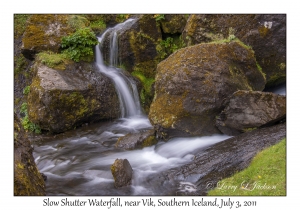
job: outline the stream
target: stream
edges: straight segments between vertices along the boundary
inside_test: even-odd
[[[117,46],[118,31],[127,24],[132,24],[133,19],[129,19],[123,23],[109,29],[98,39],[100,43],[103,38],[109,38],[111,43],[110,62],[108,66],[104,64],[101,51],[101,44],[96,46],[96,64],[99,70],[113,81],[120,101],[121,114],[120,118],[112,121],[96,123],[57,135],[42,135],[35,139],[31,139],[34,147],[33,155],[38,168],[41,172],[47,176],[46,187],[46,195],[74,195],[78,196],[87,195],[160,195],[161,190],[164,186],[159,183],[151,183],[151,178],[157,174],[172,168],[179,167],[192,161],[196,154],[212,145],[229,138],[229,136],[223,135],[216,135],[203,137],[177,138],[170,139],[168,142],[159,142],[157,145],[136,150],[127,151],[119,149],[114,146],[118,138],[127,134],[152,129],[152,126],[147,117],[141,110],[137,89],[134,81],[124,76],[121,69],[114,67],[117,66]],[[117,158],[122,159],[128,159],[133,169],[133,176],[132,185],[118,189],[114,188],[114,180],[110,170],[110,167]],[[285,95],[285,87],[278,93]],[[166,194],[175,194],[171,191]]]

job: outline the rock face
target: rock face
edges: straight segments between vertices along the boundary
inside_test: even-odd
[[[14,196],[45,196],[45,183],[41,173],[38,170],[33,158],[32,153],[33,150],[20,122],[16,114],[14,116]]]
[[[265,80],[263,75],[257,68],[254,52],[238,41],[233,42],[201,44],[181,49],[174,53],[158,65],[155,86],[155,97],[151,105],[149,115],[150,122],[154,125],[158,136],[165,139],[178,135],[182,136],[189,135],[198,135],[198,136],[215,134],[221,132],[214,126],[215,118],[222,110],[222,102],[225,98],[231,96],[236,90],[263,90],[265,85]]]
[[[151,146],[157,143],[157,141],[155,137],[155,131],[153,130],[150,130],[146,131],[142,131],[138,133],[130,133],[124,136],[119,138],[118,141],[115,146],[118,148],[119,148],[128,149],[126,150],[141,148],[149,146]]]
[[[154,77],[155,73],[156,65],[159,61],[156,61],[157,57],[157,52],[156,47],[158,43],[162,37],[160,29],[157,25],[153,15],[141,15],[141,16],[125,25],[121,29],[117,31],[119,47],[118,52],[118,58],[119,62],[126,70],[130,72],[135,71],[140,71],[147,77]],[[109,31],[106,35],[102,45],[104,54],[103,56],[105,61],[109,61],[110,44],[110,40],[106,38],[110,37]]]
[[[188,22],[183,32],[183,37],[187,45],[191,45],[209,42],[233,36],[238,38],[247,45],[251,46],[255,53],[257,61],[262,68],[265,74],[266,72],[267,86],[274,86],[279,84],[285,82],[286,78],[286,15],[282,14],[262,15],[264,14],[230,15],[231,14],[223,15],[220,14],[216,15],[191,15],[188,20]]]
[[[277,94],[255,91],[237,91],[230,97],[227,103],[225,108],[220,115],[216,122],[217,126],[224,134],[231,135],[236,135],[247,131],[267,124],[271,124],[279,121],[286,117],[286,97]]]
[[[120,112],[118,98],[114,86],[110,80],[95,70],[92,64],[84,63],[74,63],[67,65],[65,71],[54,70],[37,62],[33,67],[33,70],[36,74],[30,87],[30,92],[28,96],[28,115],[30,120],[41,127],[41,129],[50,131],[54,133],[63,132],[83,123],[110,119],[118,117]]]
[[[164,15],[164,20],[160,20],[160,22],[162,29],[163,33],[174,34],[179,33],[181,34],[187,22],[189,15],[177,14],[168,14]]]
[[[161,195],[165,195],[165,191],[170,192],[172,188],[177,195],[206,195],[208,191],[214,188],[220,180],[231,176],[238,171],[240,171],[248,167],[251,161],[256,154],[266,148],[276,144],[286,137],[286,123],[260,129],[257,129],[226,140],[218,143],[198,153],[192,162],[177,168],[173,168],[163,172],[157,176],[157,174],[150,180],[147,181],[158,186],[162,186],[159,192]],[[195,189],[186,191],[182,190],[182,183],[189,183],[189,185],[195,187]]]
[[[86,19],[72,15],[68,15],[36,14],[31,16],[28,23],[22,40],[22,52],[24,56],[28,59],[33,60],[36,53],[43,51],[47,51],[58,52],[60,48],[61,44],[61,40],[63,36],[69,35],[75,31],[77,27],[83,27],[88,25],[90,23]]]
[[[114,163],[111,167],[111,171],[115,181],[115,187],[117,188],[130,185],[131,183],[133,172],[132,168],[130,164],[127,159],[116,159]]]

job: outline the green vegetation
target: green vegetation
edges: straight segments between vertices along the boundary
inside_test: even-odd
[[[162,60],[169,56],[169,55],[173,53],[177,50],[182,48],[185,47],[185,44],[182,39],[180,35],[179,37],[168,37],[164,40],[161,40],[159,44],[158,46],[157,44],[157,50],[159,55]]]
[[[78,29],[87,27],[90,24],[88,20],[84,17],[80,15],[70,15],[69,19],[68,20],[68,26],[74,30],[78,30]]]
[[[30,91],[30,86],[26,86],[23,90],[23,94],[26,95],[28,95]]]
[[[106,30],[106,24],[102,19],[98,19],[100,20],[92,21],[90,23],[90,28],[96,33],[98,33],[104,30],[105,28]]]
[[[30,16],[31,15],[25,14],[15,14],[14,17],[14,38],[20,37],[25,31],[26,26],[26,22]]]
[[[28,62],[23,55],[24,54],[20,54],[20,55],[14,57],[14,75],[16,75],[20,73],[24,70],[25,70],[28,64]]]
[[[282,195],[286,195],[286,139],[284,138],[281,142],[264,150],[256,155],[252,161],[249,167],[242,171],[237,173],[233,176],[229,178],[221,180],[217,185],[217,187],[209,192],[208,195],[215,196],[224,195],[229,196],[238,195],[245,196],[254,195],[258,196],[265,195],[277,196]]]
[[[37,55],[36,60],[41,62],[43,64],[51,68],[59,70],[65,70],[65,67],[68,62],[69,62],[68,55],[68,54],[64,52],[65,53],[58,54],[60,53],[54,53],[50,51],[44,51],[38,54]]]
[[[37,125],[30,121],[28,117],[27,104],[28,103],[24,103],[21,105],[20,112],[21,113],[25,114],[25,117],[21,119],[21,123],[25,130],[28,131],[33,132],[37,134],[40,134],[41,132],[41,128]]]
[[[155,20],[157,21],[164,20],[165,19],[164,14],[157,14],[155,15],[154,16]]]
[[[129,14],[118,14],[116,18],[116,21],[120,23],[123,22],[129,18]]]
[[[151,90],[153,82],[154,84],[155,79],[153,78],[149,78],[145,77],[143,73],[139,71],[133,71],[131,74],[139,79],[142,83],[143,87],[140,93],[141,102],[144,104],[147,103],[148,100],[152,99],[152,95]]]
[[[62,38],[62,47],[64,51],[68,56],[68,57],[76,62],[79,62],[80,60],[90,62],[94,59],[93,47],[98,44],[98,41],[94,32],[89,28],[78,29],[74,34]]]

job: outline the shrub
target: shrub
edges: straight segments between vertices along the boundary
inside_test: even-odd
[[[93,60],[94,56],[93,51],[93,47],[98,44],[98,41],[94,32],[89,28],[78,29],[74,34],[62,38],[62,48],[66,50],[63,51],[68,55],[68,57],[76,62],[79,62],[80,60],[90,62]]]
[[[25,116],[26,117],[22,118],[21,123],[23,127],[26,131],[34,132],[38,134],[42,133],[41,132],[41,128],[37,125],[30,121],[28,117],[27,104],[28,103],[24,103],[21,105],[20,112],[21,113],[25,114]]]

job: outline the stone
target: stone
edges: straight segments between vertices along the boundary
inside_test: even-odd
[[[28,112],[29,120],[40,126],[41,129],[49,131],[53,133],[60,133],[74,128],[83,124],[88,123],[116,118],[120,116],[120,110],[118,98],[115,88],[111,80],[96,70],[93,64],[81,62],[77,63],[71,63],[66,66],[66,70],[62,71],[50,68],[37,61],[33,67],[35,73],[28,97]]]
[[[125,186],[127,186],[131,184],[132,177],[133,175],[133,171],[131,166],[128,160],[126,159],[116,159],[112,166],[111,167],[111,171],[115,181],[115,187],[118,188]]]
[[[239,39],[246,44],[253,48],[258,63],[262,68],[263,71],[266,75],[267,82],[266,86],[271,87],[286,82],[286,14],[210,14],[206,15],[202,14],[194,14],[189,17],[187,24],[183,32],[183,39],[188,46],[201,43],[205,43],[230,37]]]
[[[158,142],[157,141],[155,137],[155,131],[153,128],[152,130],[142,131],[138,133],[131,133],[127,134],[124,136],[119,138],[115,146],[118,148],[126,149],[129,150],[134,149],[141,148],[154,145]]]
[[[228,135],[235,135],[255,129],[262,126],[271,125],[282,120],[286,117],[286,96],[284,96],[272,93],[256,91],[237,91],[229,98],[224,109],[216,120],[216,124],[219,130]]]
[[[35,163],[32,153],[33,149],[23,128],[19,119],[15,113],[14,116],[14,196],[45,196],[45,182],[43,176],[39,171]]]
[[[200,44],[180,49],[158,64],[155,86],[155,97],[150,107],[149,118],[157,133],[158,137],[166,140],[172,137],[179,136],[202,136],[216,134],[220,132],[215,125],[215,118],[222,110],[222,102],[228,97],[238,90],[263,90],[265,86],[265,79],[262,73],[257,67],[254,52],[242,43],[238,41],[232,41],[230,42],[223,42]]]

